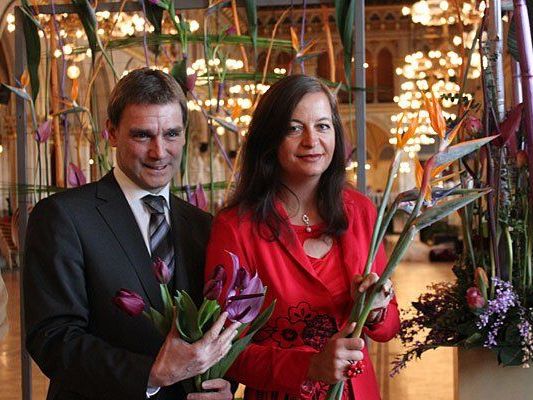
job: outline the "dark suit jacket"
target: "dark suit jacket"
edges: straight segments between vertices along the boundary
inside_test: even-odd
[[[25,261],[23,275],[27,349],[40,368],[51,380],[48,399],[126,399],[131,400],[144,399],[150,369],[164,339],[145,317],[129,317],[112,304],[112,299],[118,289],[125,288],[133,290],[143,296],[147,305],[162,310],[159,286],[151,270],[151,260],[134,216],[112,173],[97,182],[54,195],[39,202],[30,215],[25,246]],[[208,238],[211,219],[210,215],[171,195],[170,213],[176,256],[175,289],[186,289],[198,303],[202,296],[204,253]],[[185,396],[180,384],[161,389],[156,399],[179,399]]]

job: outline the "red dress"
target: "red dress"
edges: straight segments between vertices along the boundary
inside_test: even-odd
[[[307,398],[320,399],[325,397],[328,387],[324,383],[307,381],[307,373],[312,355],[321,350],[329,338],[346,324],[352,303],[349,293],[349,281],[352,276],[363,272],[376,214],[373,204],[365,197],[353,190],[345,190],[343,194],[344,207],[349,223],[347,231],[339,238],[334,240],[334,245],[322,259],[316,260],[306,254],[296,232],[301,228],[290,226],[289,233],[283,233],[278,240],[270,241],[261,238],[249,214],[239,215],[237,209],[226,210],[215,218],[207,251],[206,278],[210,276],[216,265],[223,264],[229,273],[231,269],[231,260],[227,250],[237,255],[242,265],[252,272],[257,271],[264,284],[268,287],[264,307],[277,298],[277,304],[271,319],[255,337],[253,343],[241,354],[228,372],[228,377],[246,385],[245,397],[249,399],[272,400]],[[371,362],[365,347],[366,371],[346,384],[345,397],[360,400],[379,400],[380,396]],[[396,300],[392,300],[382,322],[364,331],[373,340],[382,342],[392,339],[399,330],[399,316]],[[373,270],[380,275],[386,263],[385,253],[381,246]],[[277,209],[287,218],[282,206]]]

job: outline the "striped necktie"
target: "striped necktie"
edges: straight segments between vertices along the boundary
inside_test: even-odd
[[[152,261],[159,257],[164,261],[172,274],[174,270],[174,266],[175,262],[174,257],[174,249],[172,239],[170,226],[167,221],[165,215],[165,208],[166,200],[163,196],[147,195],[142,198],[143,201],[150,213],[149,230],[149,241]]]

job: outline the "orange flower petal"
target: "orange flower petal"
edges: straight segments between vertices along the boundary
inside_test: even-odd
[[[77,100],[79,91],[79,84],[78,79],[73,79],[72,83],[71,92],[71,98],[74,103]]]
[[[299,40],[296,32],[294,28],[294,27],[291,26],[290,29],[291,36],[292,46],[296,52],[299,52],[300,45],[299,44]]]
[[[29,86],[28,85],[30,80],[29,79],[29,74],[27,70],[26,71],[25,69],[20,78],[20,82],[22,86],[23,87]]]

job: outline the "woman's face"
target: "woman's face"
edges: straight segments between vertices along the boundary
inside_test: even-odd
[[[282,178],[285,183],[298,182],[316,178],[317,182],[331,162],[335,147],[335,134],[331,108],[327,95],[322,92],[313,92],[305,95],[300,101],[292,114],[288,129],[277,153],[279,163],[282,170]]]

